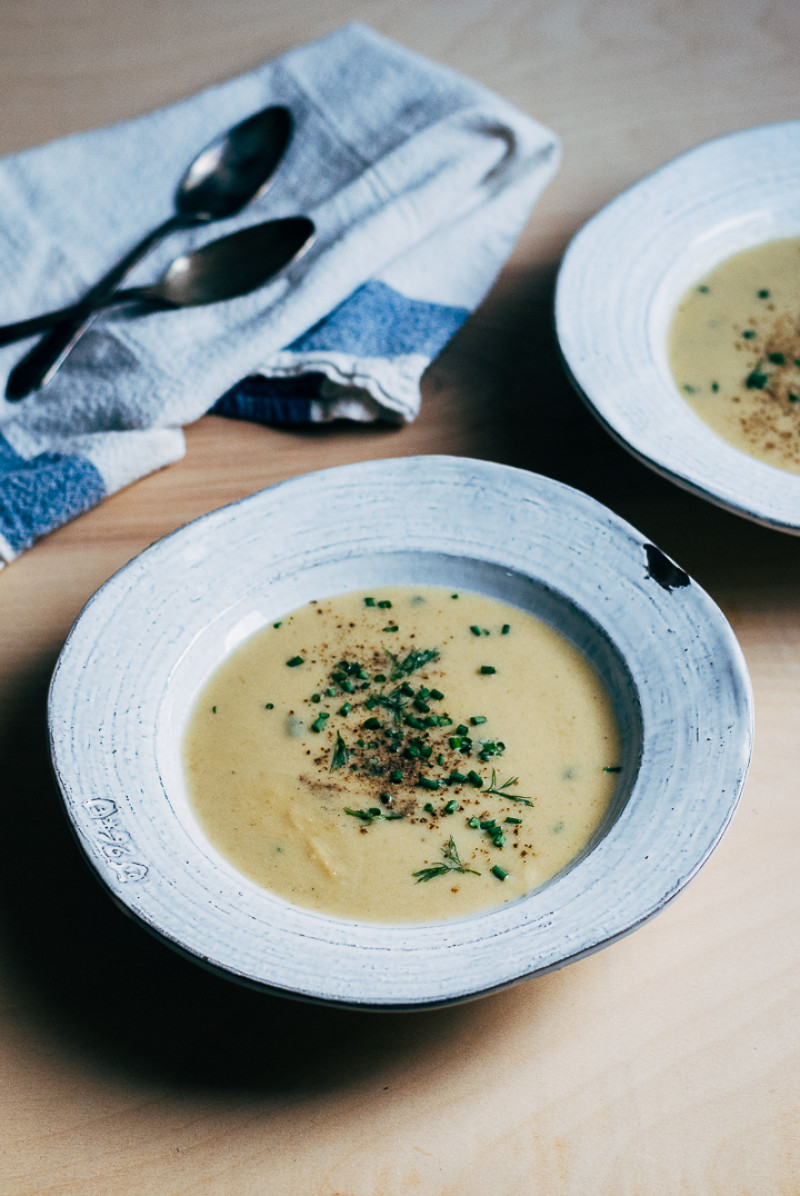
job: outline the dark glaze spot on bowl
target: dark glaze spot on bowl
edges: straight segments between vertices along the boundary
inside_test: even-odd
[[[647,560],[647,572],[649,576],[667,591],[677,588],[685,587],[690,584],[690,577],[672,561],[659,549],[651,544],[646,544],[645,549]]]

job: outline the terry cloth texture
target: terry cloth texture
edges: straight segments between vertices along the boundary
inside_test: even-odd
[[[0,323],[8,323],[75,301],[146,233],[169,216],[183,171],[202,148],[230,126],[269,104],[289,106],[295,133],[270,189],[234,218],[172,235],[150,252],[129,277],[132,285],[154,281],[179,253],[265,219],[306,214],[316,223],[316,238],[308,251],[275,279],[247,296],[204,307],[136,314],[121,308],[99,316],[50,383],[18,404],[0,398],[0,563],[11,560],[41,536],[138,478],[179,458],[184,452],[183,426],[209,411],[271,423],[323,422],[333,419],[411,421],[419,410],[421,373],[487,292],[560,159],[555,135],[474,82],[398,46],[359,24],[352,24],[240,77],[149,115],[19,153],[0,162]],[[0,349],[0,381],[4,382],[32,339]]]

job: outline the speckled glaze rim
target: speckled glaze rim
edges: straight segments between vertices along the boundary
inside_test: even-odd
[[[724,617],[705,592],[635,530],[594,500],[555,481],[509,467],[449,457],[422,456],[343,466],[290,480],[199,519],[147,549],[104,584],[77,619],[56,665],[48,704],[53,765],[73,829],[91,865],[116,901],[173,947],[209,967],[264,990],[354,1007],[410,1009],[461,1001],[553,969],[614,941],[652,917],[691,879],[715,847],[736,806],[748,767],[752,734],[751,687],[740,649]],[[602,834],[582,858],[548,885],[511,904],[461,920],[420,925],[367,924],[333,919],[288,904],[237,874],[204,839],[191,814],[182,775],[179,742],[196,693],[221,659],[254,630],[314,597],[380,583],[449,584],[493,594],[540,614],[580,646],[609,685],[625,743],[616,801]]]
[[[564,359],[577,390],[608,431],[635,456],[675,483],[729,510],[775,529],[800,534],[800,477],[753,459],[717,436],[684,401],[670,373],[667,355],[668,332],[675,306],[690,285],[731,254],[770,240],[800,235],[800,121],[790,121],[739,132],[708,142],[682,155],[613,200],[585,225],[569,245],[558,274],[555,305],[557,334]]]

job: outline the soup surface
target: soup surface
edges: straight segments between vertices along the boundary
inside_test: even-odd
[[[404,922],[447,919],[499,905],[526,893],[557,873],[587,845],[606,813],[619,773],[619,739],[606,689],[580,653],[555,631],[525,612],[483,596],[422,586],[341,595],[309,604],[254,635],[224,662],[199,695],[185,737],[185,769],[196,814],[209,840],[243,874],[297,905],[361,921]]]
[[[683,396],[697,414],[719,434],[737,448],[773,466],[800,474],[800,237],[770,242],[733,256],[692,287],[678,307],[672,324],[669,349],[671,370]]]

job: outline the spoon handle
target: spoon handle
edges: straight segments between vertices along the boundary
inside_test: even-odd
[[[166,300],[160,299],[152,293],[151,288],[144,286],[115,291],[101,299],[91,302],[85,299],[64,307],[0,327],[0,347],[48,329],[58,328],[67,323],[87,327],[97,313],[112,306],[136,301],[166,307],[174,306]]]
[[[176,213],[148,234],[87,292],[81,301],[62,310],[62,316],[54,325],[54,319],[59,313],[50,313],[0,329],[0,345],[53,325],[49,331],[12,369],[6,387],[6,398],[13,401],[20,399],[50,379],[64,358],[93,321],[96,311],[108,305],[105,301],[110,297],[127,274],[156,243],[171,233],[198,223],[195,218]]]

